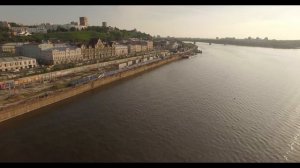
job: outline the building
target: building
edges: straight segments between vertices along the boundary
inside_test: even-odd
[[[41,43],[33,43],[27,44],[22,46],[22,50],[21,50],[23,55],[26,56],[34,58],[42,64],[60,64],[72,62],[76,62],[82,60],[82,56],[81,49],[77,47],[71,46],[67,44],[63,43],[56,43],[54,44],[49,42]]]
[[[178,49],[181,45],[179,41],[173,41],[175,40],[170,41],[166,40],[162,40],[160,41],[155,41],[155,45],[154,43],[156,49],[161,50],[170,50],[174,51]]]
[[[80,26],[88,26],[88,22],[87,17],[81,17],[79,18],[80,22]]]
[[[57,30],[57,29],[59,25],[53,25],[49,23],[45,23],[47,24],[43,24],[47,30],[48,31],[49,30],[54,31],[52,30]]]
[[[154,41],[154,45],[153,43],[154,47],[158,50],[161,50],[166,49],[166,46],[169,45],[169,41],[164,40],[160,40],[158,41]]]
[[[65,29],[70,30],[72,28],[74,28],[78,30],[82,30],[82,29],[86,28],[86,26],[76,25],[77,22],[73,23],[72,22],[69,24],[60,25],[57,27],[61,27]]]
[[[115,55],[118,56],[128,55],[128,46],[124,45],[117,44],[116,46],[115,44]]]
[[[107,27],[107,22],[102,22],[102,27]]]
[[[46,42],[48,43],[32,43],[23,45],[21,49],[22,55],[33,58],[37,59],[38,62],[41,58],[41,52],[44,50],[51,49],[49,48],[54,48],[54,45],[52,43]]]
[[[137,53],[141,52],[142,50],[142,48],[141,44],[140,44],[136,42],[130,42],[128,45],[128,51],[130,54]]]
[[[81,49],[76,47],[58,47],[56,48],[51,48],[41,51],[41,55],[40,60],[42,64],[53,65],[60,64],[64,64],[74,62],[78,62],[82,60],[82,58]]]
[[[83,57],[83,60],[99,60],[115,56],[115,43],[113,42],[104,42],[100,40],[102,39],[97,38],[93,38],[87,43],[89,44],[82,44],[78,46],[81,48]]]
[[[27,32],[32,33],[30,34],[37,33],[47,33],[47,30],[45,26],[36,26],[38,27],[27,28]]]
[[[0,44],[0,56],[11,56],[22,55],[21,51],[21,47],[25,44],[29,44],[27,43],[3,43],[5,44]]]
[[[1,44],[0,46],[0,50],[1,56],[15,55],[16,51],[16,47],[15,43],[4,43],[6,44]]]
[[[69,30],[72,28],[74,28],[78,30],[83,30],[81,29],[87,28],[87,26],[83,26],[78,24],[78,22],[75,22],[73,21],[67,24],[57,25],[59,24],[49,24],[51,23],[42,24],[48,32],[49,31],[56,31],[59,27]]]
[[[148,41],[150,40],[146,41],[147,43],[147,49],[148,51],[152,51],[153,49],[153,41]]]
[[[31,58],[20,56],[16,57],[10,57],[0,58],[0,70],[3,71],[18,71],[24,69],[33,68],[37,66],[37,63],[35,59],[33,58]]]
[[[0,27],[9,28],[10,28],[10,24],[6,21],[0,21]]]
[[[147,42],[143,41],[140,42],[141,46],[141,50],[142,52],[146,52],[148,50],[148,46]]]
[[[27,32],[28,31],[28,27],[13,27],[9,28],[14,32],[18,32],[16,33],[23,32]]]
[[[179,46],[178,42],[174,41],[176,42],[174,42],[170,45],[170,49],[176,50]]]
[[[29,35],[33,33],[47,33],[47,29],[46,26],[42,25],[35,27],[13,27],[9,28],[14,32],[16,32],[17,35]]]
[[[130,38],[129,41],[124,41],[120,43],[125,44],[128,46],[128,51],[130,54],[135,53],[141,52],[152,51],[153,49],[153,41],[148,40],[148,41],[138,39],[134,38]]]

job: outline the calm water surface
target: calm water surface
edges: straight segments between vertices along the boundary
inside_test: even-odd
[[[101,89],[95,90],[8,121],[0,123],[0,161],[69,161],[140,162],[285,162],[300,162],[300,50],[286,50],[236,46],[198,43],[199,47],[204,53],[192,58],[175,62],[127,80],[122,81]]]

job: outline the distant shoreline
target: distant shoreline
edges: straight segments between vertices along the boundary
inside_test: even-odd
[[[227,44],[224,46],[229,45],[236,46],[251,47],[265,48],[274,49],[300,49],[300,47],[296,48],[285,48],[275,47],[277,48],[273,47],[259,46],[244,45],[234,44]],[[224,44],[218,43],[213,43],[211,44],[217,44],[222,45]],[[204,42],[202,43],[206,43],[208,44],[210,43]]]
[[[177,38],[178,40],[196,42],[200,42],[216,44],[231,45],[241,46],[256,47],[270,48],[279,49],[300,49],[300,40],[277,40],[257,39],[235,39],[231,38],[227,39],[204,39],[186,38]]]
[[[249,45],[237,44],[224,44],[226,45],[242,46],[247,47],[257,47],[264,48],[279,49],[300,49],[300,47],[291,48],[285,47],[286,48],[282,47],[277,47],[267,46]],[[212,44],[216,44],[225,45],[223,44],[225,43],[220,43],[212,42]],[[204,42],[202,43],[206,43],[208,42]]]

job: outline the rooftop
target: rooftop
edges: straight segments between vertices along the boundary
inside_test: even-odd
[[[16,57],[0,57],[0,62],[11,62],[16,61],[27,60],[31,60],[35,58],[31,58],[22,56],[18,56]]]
[[[68,46],[66,47],[57,47],[49,48],[42,51],[53,51],[51,50],[65,51],[67,49],[74,50],[78,48],[79,47]]]
[[[4,43],[0,44],[2,46],[18,46],[26,44],[30,44],[27,42],[23,42],[25,43],[19,42],[15,42],[17,43]]]
[[[88,41],[88,46],[90,46],[94,48],[94,47],[97,45],[95,44],[102,43],[101,39],[99,38],[91,38],[89,42]]]

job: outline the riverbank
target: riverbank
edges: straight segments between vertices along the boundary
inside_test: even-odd
[[[50,95],[45,95],[26,101],[20,103],[15,105],[4,108],[0,110],[0,122],[13,118],[32,111],[41,108],[55,103],[80,94],[102,86],[106,85],[115,81],[139,74],[171,62],[181,59],[183,57],[176,55],[168,58],[157,62],[155,62],[121,72],[92,82],[75,87],[71,88],[66,88],[56,91]]]

